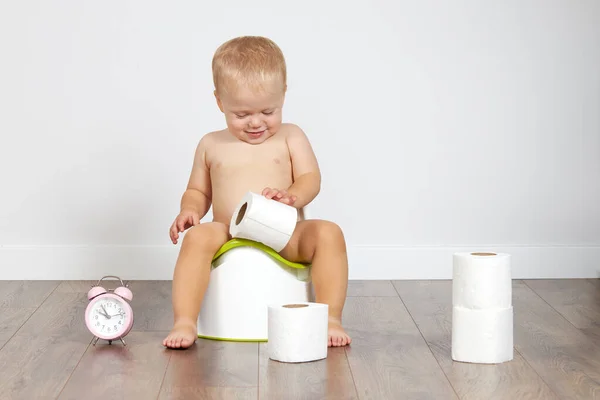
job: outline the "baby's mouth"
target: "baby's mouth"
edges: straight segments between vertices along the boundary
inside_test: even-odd
[[[259,137],[267,130],[265,128],[264,130],[256,131],[246,131],[246,132],[249,136],[254,138]]]

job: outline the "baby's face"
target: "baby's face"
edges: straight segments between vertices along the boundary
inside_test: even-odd
[[[225,115],[227,125],[230,132],[239,139],[250,144],[259,144],[276,134],[282,124],[282,109],[284,101],[285,93],[282,83],[277,83],[264,84],[264,90],[258,91],[243,87],[238,87],[234,92],[217,95],[217,101],[220,109]]]

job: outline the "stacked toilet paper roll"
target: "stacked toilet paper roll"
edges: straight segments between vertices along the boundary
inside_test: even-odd
[[[505,362],[513,359],[513,312],[512,299],[511,258],[509,254],[499,253],[454,253],[453,258],[452,307],[452,359],[456,361],[474,363],[492,364]]]
[[[287,245],[295,229],[298,218],[298,212],[296,208],[249,191],[242,199],[237,206],[232,216],[230,223],[230,233],[232,237],[253,240],[264,244],[279,252]]]
[[[294,304],[268,305],[268,341],[267,345],[269,358],[276,361],[291,363],[314,361],[326,358],[328,347],[328,304],[308,302],[302,302]]]

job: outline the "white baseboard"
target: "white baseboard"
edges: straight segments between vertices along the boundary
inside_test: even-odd
[[[407,280],[428,279],[432,280],[452,278],[452,254],[456,252],[473,252],[478,251],[504,253],[511,254],[511,270],[513,279],[593,278],[600,278],[600,246],[470,246],[436,247],[429,246],[417,247],[406,247],[392,246],[388,247],[356,246],[349,249],[349,257],[351,261],[350,279],[374,279]]]
[[[600,278],[600,246],[457,246],[453,247],[349,246],[350,279],[380,280],[452,279],[452,253],[460,251],[492,251],[512,254],[512,273],[514,279]],[[0,246],[0,280],[93,280],[105,275],[117,275],[126,280],[172,280],[173,269],[180,246]]]

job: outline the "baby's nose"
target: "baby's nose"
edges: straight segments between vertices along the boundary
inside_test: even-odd
[[[260,127],[261,123],[261,119],[256,116],[252,116],[250,120],[250,123],[251,127]]]

